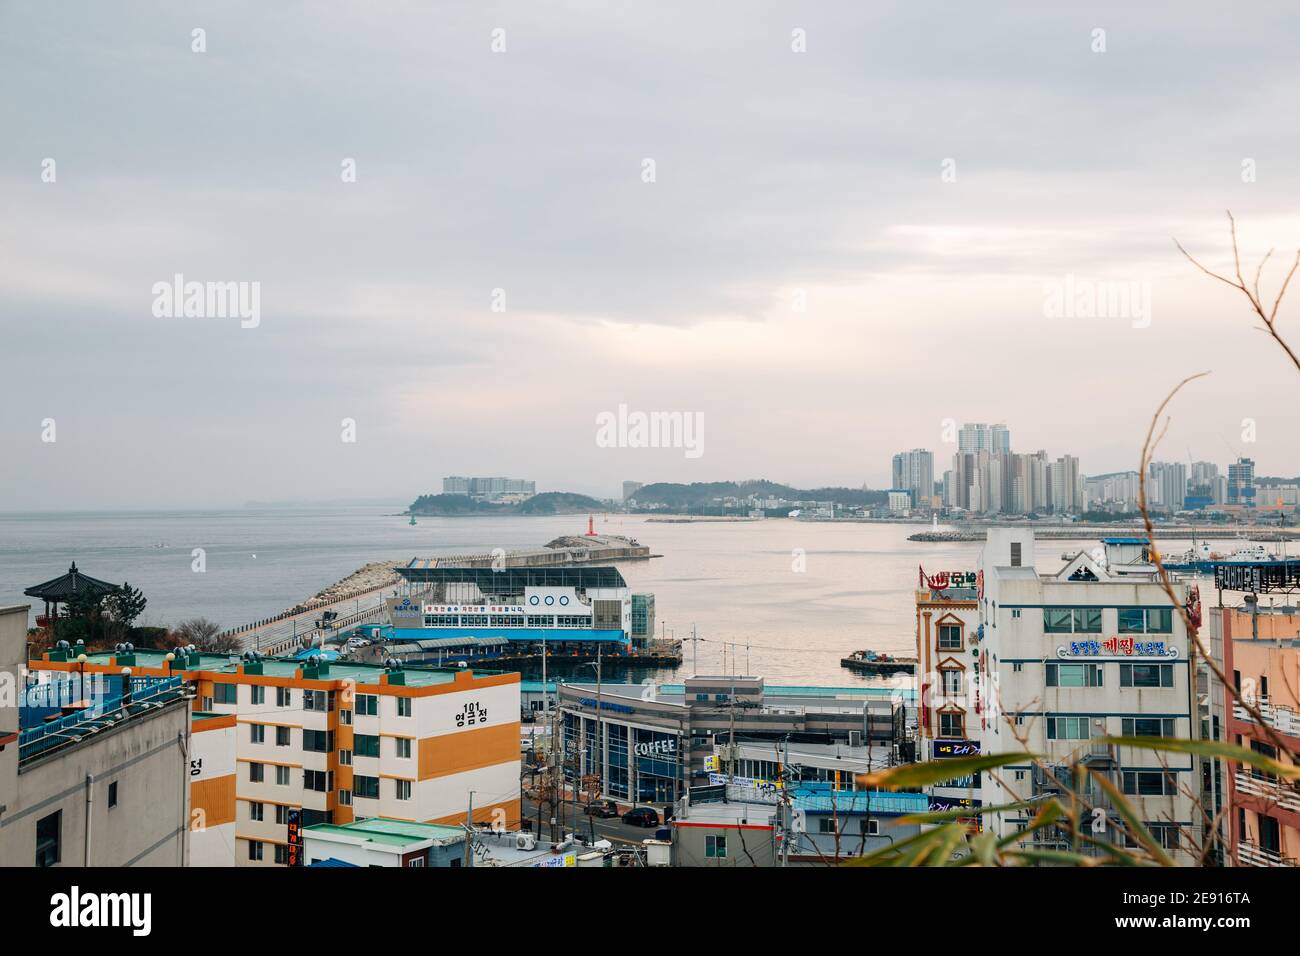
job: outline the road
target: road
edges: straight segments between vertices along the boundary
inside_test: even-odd
[[[597,839],[607,839],[616,846],[629,844],[640,846],[643,840],[653,838],[656,831],[654,827],[646,828],[625,824],[618,818],[590,817],[583,813],[581,802],[578,806],[578,834],[581,839],[590,842],[593,830]],[[537,828],[538,807],[525,790],[522,802],[522,813],[524,820],[529,821],[535,832]],[[570,832],[573,828],[572,805],[566,800],[564,808],[564,829]],[[550,839],[549,818],[542,812],[541,835]],[[626,810],[629,805],[620,805],[620,809]],[[658,808],[661,814],[663,808]]]

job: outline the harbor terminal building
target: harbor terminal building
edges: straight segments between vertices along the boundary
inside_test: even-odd
[[[917,650],[920,663],[918,760],[941,760],[964,755],[1021,752],[1042,757],[953,781],[932,791],[934,809],[993,806],[1058,796],[1068,803],[1070,786],[1077,788],[1097,814],[1089,820],[1091,838],[1132,846],[1135,842],[1103,788],[1082,772],[1076,781],[1071,767],[1077,764],[1109,780],[1177,863],[1196,863],[1205,824],[1199,806],[1204,768],[1199,758],[1104,742],[1103,737],[1199,737],[1203,731],[1198,709],[1194,708],[1188,637],[1182,620],[1160,583],[1145,538],[1108,538],[1098,548],[1063,557],[1064,565],[1051,574],[1036,570],[1035,539],[1030,529],[991,529],[975,570],[922,576],[916,599]],[[1031,809],[984,814],[979,823],[1006,837],[1028,825]],[[1025,842],[1037,847],[1065,847],[1065,835],[1051,828],[1034,832]],[[1186,581],[1173,581],[1179,603],[1196,604],[1193,589]]]
[[[190,804],[189,859],[196,866],[295,866],[303,863],[303,829],[318,824],[346,824],[365,817],[460,826],[472,811],[473,822],[515,830],[520,822],[520,675],[468,669],[328,662],[317,655],[294,658],[233,657],[178,649],[89,652],[76,647],[51,651],[28,663],[31,676],[44,683],[103,674],[111,682],[127,670],[135,678],[167,680],[186,687],[193,704],[178,717],[189,741],[186,762],[173,750],[168,765],[178,786],[185,780]]]
[[[653,639],[655,625],[653,595],[633,594],[616,566],[518,567],[446,567],[413,565],[397,569],[404,581],[398,595],[386,601],[390,627],[380,634],[390,642],[414,644],[422,654],[445,659],[486,659],[547,651],[553,654],[594,653],[598,645],[605,654],[620,655]]]

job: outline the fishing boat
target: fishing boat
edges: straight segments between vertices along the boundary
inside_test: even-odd
[[[841,659],[841,666],[860,673],[883,675],[898,673],[914,673],[918,660],[913,657],[900,657],[867,649],[852,652],[849,656]]]

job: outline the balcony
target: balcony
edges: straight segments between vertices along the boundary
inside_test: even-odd
[[[1266,702],[1256,702],[1255,707],[1266,724],[1278,732],[1287,736],[1300,738],[1300,713],[1288,707],[1271,705]],[[1253,723],[1254,719],[1240,703],[1235,703],[1233,709],[1234,718],[1247,723]]]
[[[1293,813],[1300,813],[1300,792],[1293,787],[1280,784],[1268,778],[1256,776],[1244,771],[1238,771],[1235,775],[1235,784],[1237,792],[1265,801],[1271,805]]]
[[[1238,846],[1237,853],[1240,863],[1245,866],[1262,867],[1293,867],[1298,864],[1294,858],[1284,857],[1275,851],[1261,847],[1250,842],[1242,841]]]

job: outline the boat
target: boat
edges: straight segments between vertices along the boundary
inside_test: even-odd
[[[884,675],[896,673],[914,673],[918,661],[915,657],[900,657],[867,649],[852,652],[849,656],[841,659],[841,666],[862,673]]]
[[[1230,553],[1212,551],[1207,542],[1200,542],[1179,556],[1165,562],[1167,570],[1213,574],[1216,565],[1224,563],[1258,563],[1275,562],[1280,559],[1261,543],[1245,543]]]

